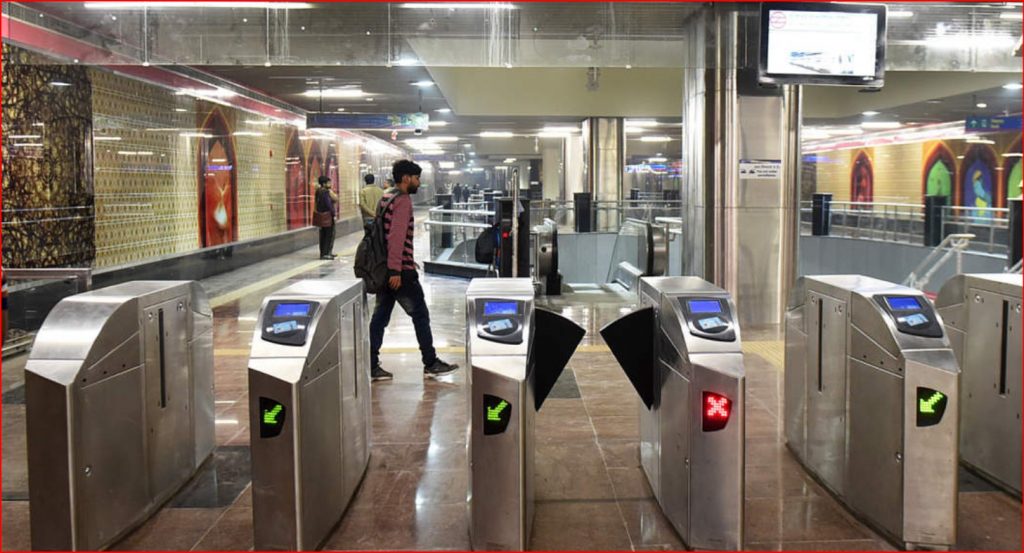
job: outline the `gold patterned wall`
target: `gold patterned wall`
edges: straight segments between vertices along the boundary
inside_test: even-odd
[[[3,264],[7,268],[88,267],[95,256],[93,237],[94,212],[92,154],[89,148],[92,120],[90,100],[91,84],[86,68],[58,64],[22,49],[3,44],[2,129]]]
[[[873,172],[873,201],[883,203],[900,203],[923,204],[927,164],[936,146],[941,145],[950,152],[956,161],[954,180],[962,177],[964,158],[972,148],[983,148],[990,151],[996,162],[993,172],[998,189],[995,195],[995,205],[1004,206],[1008,183],[1014,160],[1020,159],[1020,132],[986,134],[977,138],[985,144],[975,145],[961,139],[877,146],[815,153],[813,167],[816,192],[831,193],[834,201],[849,201],[851,197],[851,172],[855,158],[860,152],[864,152],[871,161]],[[962,203],[961,196],[962,183],[954,185],[951,203],[958,205]],[[1019,179],[1019,169],[1015,177]]]
[[[244,240],[262,237],[287,231],[285,204],[285,169],[286,132],[283,126],[254,125],[246,122],[246,117],[239,117],[240,123],[236,123],[235,149],[239,168],[238,175],[238,216],[239,220],[238,239]]]
[[[96,241],[97,245],[96,267],[118,266],[151,258],[195,250],[198,244],[195,140],[186,136],[193,128],[195,102],[190,98],[175,95],[169,90],[100,70],[91,68],[90,73],[94,82],[93,109],[95,120],[95,164],[97,207]]]

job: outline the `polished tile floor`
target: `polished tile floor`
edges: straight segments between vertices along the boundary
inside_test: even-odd
[[[565,550],[672,550],[683,546],[661,513],[638,463],[638,400],[596,330],[630,308],[632,299],[594,287],[579,287],[575,293],[543,302],[583,325],[589,332],[536,420],[536,516],[530,549]],[[468,404],[463,371],[439,380],[423,380],[410,319],[397,312],[385,339],[382,363],[396,374],[395,381],[373,384],[371,457],[369,469],[348,512],[323,547],[330,550],[468,549],[466,428]],[[304,278],[349,278],[356,236],[339,238],[340,262],[316,262],[314,248],[204,281],[215,308],[217,450],[198,475],[154,517],[114,545],[117,550],[244,550],[253,548],[246,378],[247,355],[256,314],[263,296],[292,280]],[[746,547],[755,550],[835,550],[892,549],[877,534],[855,519],[805,473],[785,447],[781,436],[782,384],[782,338],[776,331],[744,329],[745,362],[747,374]],[[3,362],[3,550],[29,549],[22,358]],[[959,549],[1021,549],[1021,503],[964,473],[959,501]],[[464,364],[464,280],[424,276],[422,281],[431,311],[436,344],[443,358]],[[426,251],[421,231],[416,251]]]

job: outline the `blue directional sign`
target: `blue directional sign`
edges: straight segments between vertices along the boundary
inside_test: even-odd
[[[1022,126],[1022,119],[1020,114],[1012,116],[972,116],[967,118],[965,122],[965,132],[989,132],[998,131],[1021,130]]]
[[[312,129],[321,128],[359,130],[413,130],[418,129],[427,130],[430,117],[425,113],[387,114],[357,114],[335,113],[308,113],[306,127]]]

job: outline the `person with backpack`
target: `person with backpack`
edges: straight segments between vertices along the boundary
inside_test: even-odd
[[[433,343],[429,312],[419,280],[413,251],[414,235],[414,222],[411,195],[416,194],[420,186],[421,167],[410,160],[400,160],[393,163],[392,172],[395,187],[385,193],[378,208],[375,221],[364,240],[372,242],[379,231],[383,231],[382,236],[386,251],[386,284],[376,291],[376,304],[370,323],[371,367],[371,378],[375,381],[392,379],[393,375],[381,367],[379,357],[385,331],[396,303],[412,318],[423,365],[424,377],[432,378],[450,373],[458,369],[458,365],[447,363],[438,358]],[[364,261],[366,253],[362,259],[357,251],[357,266]]]
[[[313,221],[315,226],[320,228],[319,240],[320,260],[333,260],[338,256],[332,252],[335,235],[335,221],[334,206],[339,198],[330,187],[331,180],[326,176],[319,176],[318,185],[315,196],[315,211]]]

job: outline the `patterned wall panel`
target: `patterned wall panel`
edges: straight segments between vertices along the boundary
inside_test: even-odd
[[[243,121],[235,135],[235,147],[238,163],[238,239],[244,240],[267,236],[287,230],[285,193],[286,153],[286,129],[282,126],[265,126],[255,127],[245,125]]]
[[[28,268],[70,266],[89,267],[95,256],[93,178],[90,136],[92,132],[91,82],[86,68],[58,64],[22,49],[4,43],[2,81],[3,99],[2,130],[3,262],[6,267]]]
[[[338,141],[336,148],[339,154],[339,162],[338,169],[340,217],[345,218],[358,216],[358,195],[363,183],[362,176],[360,172],[360,163],[362,148],[362,141],[356,138],[345,137]]]
[[[117,266],[165,255],[187,252],[197,248],[199,241],[197,219],[198,215],[195,176],[197,170],[195,140],[187,135],[195,130],[194,119],[195,102],[187,97],[174,95],[172,91],[101,70],[90,69],[94,87],[92,104],[95,120],[95,164],[97,203],[97,266]]]

